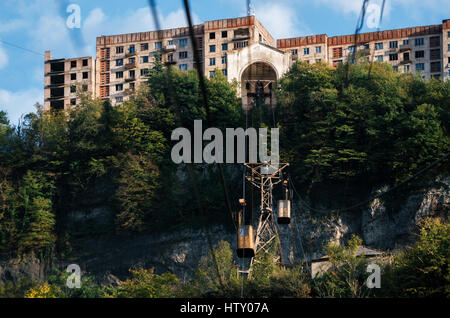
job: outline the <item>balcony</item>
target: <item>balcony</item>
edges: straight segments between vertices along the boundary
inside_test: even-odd
[[[400,45],[399,48],[400,52],[410,51],[411,49],[410,45],[408,44],[402,44],[404,45]]]
[[[400,62],[401,65],[410,64],[412,63],[412,61],[408,59],[409,60],[404,60]]]
[[[136,68],[136,62],[132,62],[132,63],[125,64],[125,69],[128,70]]]
[[[126,57],[127,58],[136,56],[136,53],[134,52],[129,52],[125,55]]]
[[[136,81],[136,77],[129,77],[125,79],[125,82],[131,82]]]
[[[174,52],[177,50],[177,46],[174,44],[170,45],[166,45],[165,49],[165,53],[169,53]]]

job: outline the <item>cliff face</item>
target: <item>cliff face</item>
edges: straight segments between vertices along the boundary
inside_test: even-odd
[[[352,234],[360,235],[366,246],[391,251],[413,243],[418,226],[422,219],[426,217],[448,216],[450,209],[450,177],[432,183],[429,188],[408,197],[398,209],[387,208],[380,199],[374,199],[366,209],[329,216],[319,216],[307,209],[293,209],[293,216],[291,224],[278,226],[284,262],[294,264],[306,259],[313,259],[323,255],[323,245],[330,240],[341,242],[346,240]],[[63,270],[70,264],[78,264],[83,270],[95,276],[104,283],[114,282],[118,277],[122,279],[127,276],[129,268],[152,267],[159,273],[170,271],[174,273],[182,280],[187,279],[194,273],[199,259],[207,253],[209,247],[203,230],[183,230],[162,234],[151,234],[128,237],[119,237],[109,235],[112,224],[112,211],[102,207],[79,211],[74,211],[69,215],[68,224],[74,241],[71,254],[63,260],[53,260],[53,265]],[[44,280],[50,266],[49,261],[42,261],[33,254],[16,259],[0,258],[0,281],[16,281],[24,275],[36,280]],[[220,227],[211,227],[209,231],[214,244],[221,240],[230,242],[232,249],[236,248],[236,238],[235,233],[227,231]]]

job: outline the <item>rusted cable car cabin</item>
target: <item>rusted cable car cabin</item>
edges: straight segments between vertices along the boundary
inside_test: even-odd
[[[291,219],[291,204],[290,200],[279,200],[278,203],[278,220],[277,220],[279,224],[289,224]]]
[[[254,236],[253,227],[251,226],[241,226],[238,231],[237,257],[242,258],[251,258],[255,256],[255,251]]]

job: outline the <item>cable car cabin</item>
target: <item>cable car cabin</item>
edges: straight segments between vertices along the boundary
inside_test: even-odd
[[[243,226],[239,228],[238,233],[237,252],[237,256],[240,258],[251,258],[255,256],[255,249],[253,227],[251,226]]]
[[[291,215],[291,204],[290,200],[279,200],[278,203],[278,223],[281,224],[288,224],[290,223]]]

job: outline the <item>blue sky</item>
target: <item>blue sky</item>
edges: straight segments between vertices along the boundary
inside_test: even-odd
[[[0,6],[0,40],[7,41],[41,54],[50,49],[54,58],[82,56],[95,56],[95,38],[100,35],[115,34],[153,30],[154,26],[150,13],[147,0],[108,0],[2,0]],[[363,0],[252,0],[256,16],[275,38],[300,36],[325,33],[331,35],[353,34]],[[16,124],[23,113],[34,111],[35,102],[43,103],[43,56],[9,46],[0,42],[0,109],[8,112],[11,123]],[[388,29],[441,23],[443,19],[450,18],[450,0],[386,0],[386,7],[381,29]],[[191,0],[191,7],[196,23],[217,19],[234,17],[246,15],[246,0]],[[168,28],[186,25],[182,0],[156,0],[163,27]],[[66,28],[66,20],[69,15],[66,11],[67,6],[74,3],[81,7],[81,28],[74,31]],[[382,0],[370,0],[371,5],[380,5]],[[376,31],[365,24],[364,31]]]

